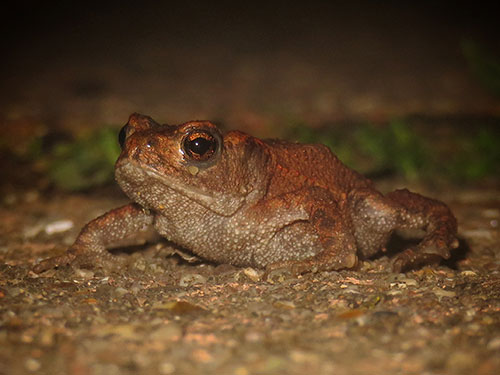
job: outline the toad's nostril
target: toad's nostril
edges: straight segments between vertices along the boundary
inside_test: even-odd
[[[145,144],[147,148],[152,149],[150,148],[154,148],[156,147],[158,142],[154,139],[150,139],[148,140],[147,140],[146,144]]]

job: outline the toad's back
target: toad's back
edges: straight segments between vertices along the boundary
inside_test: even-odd
[[[283,192],[283,180],[290,185],[289,190],[295,189],[306,186],[318,187],[335,192],[347,192],[354,188],[372,187],[371,181],[355,171],[351,170],[346,166],[332,153],[328,147],[320,144],[304,144],[294,143],[277,140],[266,140],[264,144],[268,147],[271,157],[272,168],[275,172],[271,187],[274,185],[280,185],[279,190]]]

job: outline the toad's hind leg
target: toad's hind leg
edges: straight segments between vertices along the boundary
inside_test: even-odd
[[[348,209],[356,241],[358,252],[362,258],[369,258],[380,250],[385,251],[385,247],[392,233],[399,223],[398,211],[400,209],[398,204],[388,199],[380,193],[371,189],[358,189],[351,192],[348,198],[349,205]]]
[[[352,217],[358,249],[363,256],[367,257],[372,255],[385,246],[394,229],[417,229],[424,230],[426,234],[419,244],[415,247],[407,249],[396,256],[393,263],[393,269],[397,272],[429,263],[434,263],[442,259],[449,259],[451,250],[459,246],[456,237],[457,225],[455,217],[444,203],[411,192],[406,189],[402,189],[390,193],[385,196],[369,191],[358,190],[352,193],[350,199]]]
[[[419,229],[425,231],[425,235],[421,242],[416,246],[405,250],[396,256],[393,263],[393,268],[395,272],[417,267],[424,264],[433,263],[450,258],[450,250],[459,246],[456,238],[457,228],[457,222],[450,210],[444,203],[411,192],[406,189],[393,191],[385,196],[369,191],[360,190],[353,192],[350,198],[352,217],[358,249],[363,256],[369,257],[385,246],[392,232],[396,229]]]
[[[318,272],[352,268],[356,266],[358,259],[356,253],[356,244],[349,219],[345,210],[344,201],[339,202],[327,191],[318,188],[316,189],[310,189],[308,199],[305,205],[309,215],[308,224],[312,229],[317,237],[321,249],[316,254],[303,259],[293,260],[293,257],[297,257],[297,252],[290,254],[292,259],[278,262],[267,265],[266,272],[268,273],[275,269],[283,268],[288,269],[294,274],[300,274],[308,272]]]
[[[447,260],[450,256],[450,251],[458,247],[459,243],[457,237],[457,223],[456,219],[448,207],[442,202],[413,193],[404,188],[387,194],[387,198],[391,201],[400,206],[398,228],[405,229],[423,229],[426,233],[423,239],[416,247],[407,249],[401,253],[397,255],[393,263],[393,269],[397,272],[423,264],[436,261],[442,258]]]

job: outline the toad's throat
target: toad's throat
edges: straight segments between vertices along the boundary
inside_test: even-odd
[[[231,216],[244,205],[246,199],[246,195],[237,195],[233,193],[221,192],[208,192],[201,188],[186,184],[171,176],[160,173],[151,167],[129,159],[124,159],[117,162],[115,173],[115,177],[123,191],[132,199],[144,204],[141,194],[141,187],[145,189],[150,186],[155,184],[174,191],[179,194],[222,216]],[[158,207],[150,207],[154,209]]]

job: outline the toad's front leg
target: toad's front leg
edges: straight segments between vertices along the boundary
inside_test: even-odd
[[[94,266],[97,264],[102,264],[107,261],[116,262],[116,259],[107,251],[107,247],[118,241],[141,231],[152,225],[153,221],[153,215],[135,203],[131,203],[122,207],[114,209],[95,219],[88,223],[82,230],[73,244],[65,254],[44,260],[33,268],[34,273],[40,273],[46,270],[63,265],[72,264]]]

